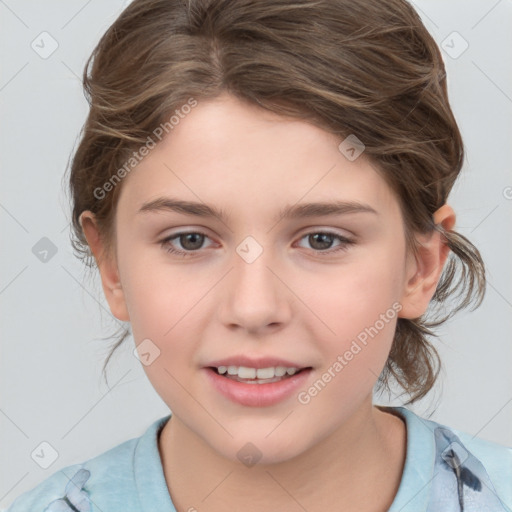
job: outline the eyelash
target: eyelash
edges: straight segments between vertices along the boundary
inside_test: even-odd
[[[182,236],[193,234],[200,235],[209,238],[206,234],[199,231],[192,231],[188,232],[181,232],[168,237],[161,241],[161,247],[167,252],[175,255],[179,257],[192,257],[195,253],[199,252],[199,249],[194,251],[183,251],[173,248],[170,242],[175,239],[178,239]],[[319,250],[311,249],[320,255],[331,255],[340,251],[344,251],[348,250],[348,246],[355,244],[355,241],[332,232],[326,231],[313,231],[303,235],[300,239],[301,240],[306,237],[317,234],[327,235],[332,236],[340,241],[341,245],[335,249]]]

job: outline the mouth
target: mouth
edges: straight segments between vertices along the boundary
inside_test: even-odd
[[[284,401],[292,398],[300,389],[308,386],[314,371],[312,367],[294,368],[277,367],[259,368],[261,369],[233,366],[204,366],[203,370],[210,386],[224,397],[239,405],[250,407],[264,407],[275,406]]]
[[[223,366],[219,367],[207,367],[208,370],[223,378],[234,381],[249,384],[269,384],[286,380],[312,369],[312,367],[296,368],[289,368],[281,367],[257,369],[242,367],[230,367]]]

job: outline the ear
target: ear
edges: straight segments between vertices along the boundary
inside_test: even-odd
[[[402,307],[398,317],[414,319],[419,317],[425,313],[434,294],[448,255],[450,250],[446,243],[445,237],[437,230],[424,235],[416,235],[416,239],[420,242],[417,256],[410,254],[408,258],[405,288],[400,302]],[[445,204],[434,213],[433,218],[435,224],[440,225],[447,231],[453,228],[456,218],[454,211],[449,205]]]
[[[94,256],[100,272],[103,290],[111,311],[114,316],[120,320],[125,321],[129,321],[129,317],[123,290],[121,285],[117,263],[112,255],[107,254],[104,244],[97,226],[95,216],[90,210],[82,212],[79,219],[82,229],[91,250]]]

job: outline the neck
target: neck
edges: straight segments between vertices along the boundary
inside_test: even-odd
[[[343,425],[309,449],[284,462],[247,467],[221,456],[192,431],[173,414],[160,434],[159,445],[164,473],[170,494],[178,512],[183,512],[206,505],[209,512],[217,512],[228,508],[250,512],[268,509],[300,510],[305,509],[311,512],[318,510],[335,510],[341,502],[345,511],[355,510],[362,511],[388,510],[398,489],[405,461],[406,429],[403,419],[372,406],[371,398]],[[368,492],[368,482],[371,482],[371,492]]]

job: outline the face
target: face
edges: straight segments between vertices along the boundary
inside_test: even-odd
[[[262,463],[289,460],[332,434],[371,402],[372,390],[389,353],[408,274],[403,220],[396,197],[363,153],[352,162],[337,147],[342,140],[304,121],[286,119],[242,103],[230,96],[222,96],[213,101],[198,103],[123,181],[116,214],[117,256],[121,299],[137,345],[143,343],[151,363],[143,366],[151,383],[178,420],[222,456],[235,461],[239,449],[250,441],[262,452]],[[271,357],[287,360],[299,368],[310,368],[292,393],[270,405],[245,405],[225,396],[213,385],[207,368],[214,361],[240,355],[256,359]],[[220,210],[225,218],[195,215],[170,209],[142,208],[160,198],[199,203]],[[279,216],[285,208],[332,202],[365,204],[366,210],[328,213],[319,209],[303,209],[308,215]]]

